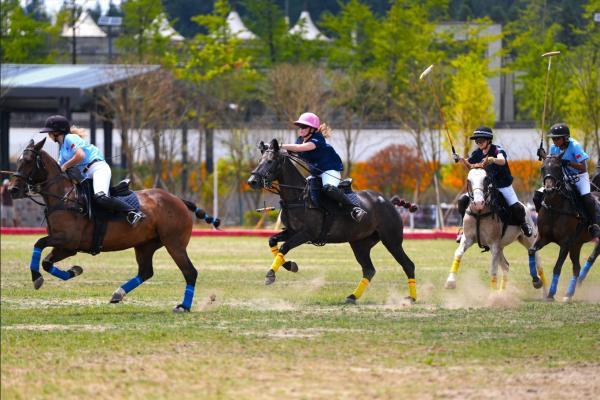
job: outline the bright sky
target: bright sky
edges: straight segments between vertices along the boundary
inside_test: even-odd
[[[86,9],[88,8],[92,9],[95,8],[96,2],[99,2],[103,10],[106,11],[111,0],[75,0],[76,4],[82,6]],[[51,15],[57,12],[63,4],[64,0],[43,0],[45,4],[47,10]],[[121,2],[121,0],[113,0],[113,4],[119,5]],[[22,5],[28,4],[28,0],[20,0]]]

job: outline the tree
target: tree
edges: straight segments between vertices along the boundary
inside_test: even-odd
[[[271,0],[248,0],[243,3],[248,13],[247,25],[249,30],[258,36],[258,40],[251,41],[248,45],[253,47],[253,52],[256,56],[255,63],[261,66],[267,66],[275,64],[282,61],[286,57],[285,48],[288,41],[287,25],[282,10],[276,3]]]
[[[3,63],[47,63],[52,62],[54,52],[47,50],[52,48],[58,37],[58,28],[51,25],[48,21],[43,18],[37,20],[40,16],[37,11],[37,8],[32,9],[31,14],[25,13],[18,0],[2,0],[0,3],[0,61]]]

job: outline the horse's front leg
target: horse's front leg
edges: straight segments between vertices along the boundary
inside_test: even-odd
[[[472,238],[463,233],[460,243],[454,254],[454,258],[448,277],[444,286],[447,289],[456,289],[456,276],[458,272],[460,265],[461,260],[464,255],[466,251],[474,242]]]
[[[275,258],[279,252],[279,247],[276,245],[280,242],[285,241],[290,237],[290,233],[286,228],[284,230],[274,235],[269,238],[269,246],[272,254]],[[298,268],[297,264],[293,261],[287,261],[282,264],[283,268],[291,272],[297,272]]]
[[[265,277],[265,285],[269,285],[275,282],[276,277],[276,273],[281,266],[286,262],[284,256],[292,249],[300,245],[305,243],[310,240],[311,236],[307,231],[301,231],[295,233],[291,235],[285,243],[280,247],[270,268]]]
[[[79,275],[83,272],[82,268],[79,266],[73,266],[67,271],[62,270],[53,265],[54,263],[76,254],[76,250],[70,250],[59,247],[60,242],[49,236],[47,236],[38,240],[34,246],[30,266],[33,284],[35,289],[40,289],[44,282],[44,279],[39,270],[41,255],[44,248],[51,246],[55,246],[51,252],[44,259],[42,266],[45,271],[63,280],[67,280]]]
[[[534,288],[538,289],[545,286],[543,277],[540,277],[538,274],[537,261],[539,258],[536,253],[546,245],[549,242],[540,236],[533,245],[528,251],[528,258],[530,274],[532,278],[532,283]]]
[[[600,241],[598,241],[594,248],[593,252],[592,253],[587,260],[582,269],[579,275],[578,280],[578,287],[582,284],[595,261],[600,254]]]
[[[559,256],[555,265],[553,272],[553,276],[549,291],[548,293],[547,300],[554,301],[554,295],[556,294],[557,288],[558,283],[563,264],[569,252],[569,248],[563,245],[560,248]]]

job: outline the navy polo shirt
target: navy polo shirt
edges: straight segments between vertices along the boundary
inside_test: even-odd
[[[312,151],[299,152],[298,155],[309,164],[309,170],[311,175],[316,176],[320,175],[325,171],[330,170],[343,171],[343,165],[341,159],[332,146],[327,143],[321,132],[314,132],[308,141],[314,143],[316,147]],[[298,137],[295,144],[300,144],[304,143],[304,139],[302,137]]]
[[[502,166],[495,164],[491,164],[485,167],[487,175],[492,179],[492,181],[497,188],[502,188],[510,186],[512,184],[513,180],[508,163],[508,158],[503,148],[499,145],[491,144],[487,155],[484,155],[482,149],[477,149],[473,151],[468,161],[471,164],[481,163],[486,156],[496,157],[500,154],[502,154],[506,160],[506,164]]]

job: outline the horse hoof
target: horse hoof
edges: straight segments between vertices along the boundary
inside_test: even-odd
[[[345,299],[344,304],[355,305],[357,304],[357,300],[355,296],[351,294]]]
[[[445,283],[444,288],[447,289],[456,289],[456,281],[447,280]]]
[[[75,265],[76,266],[72,266],[68,271],[68,272],[72,273],[72,277],[75,277],[80,275],[84,272],[83,271],[82,267]]]
[[[554,302],[555,300],[554,296],[552,296],[548,295],[547,297],[546,295],[545,301],[548,302]]]
[[[275,273],[272,269],[270,270],[269,270],[265,277],[265,285],[270,285],[274,283],[276,278]]]
[[[182,305],[184,304],[180,304],[173,308],[172,312],[175,313],[181,313],[190,312],[190,309]]]
[[[566,296],[564,297],[563,298],[563,302],[566,303],[570,303],[572,300],[572,295],[571,297],[567,296]]]
[[[414,304],[416,303],[416,299],[412,297],[408,296],[404,298],[406,299],[404,300],[408,300],[410,304]]]
[[[44,282],[44,280],[43,276],[40,275],[38,278],[33,281],[34,288],[35,290],[39,290],[42,286]]]
[[[125,293],[124,289],[120,287],[114,292],[111,298],[110,303],[115,304],[120,303],[123,299],[124,298],[126,293]]]
[[[298,266],[296,262],[292,261],[286,261],[283,265],[282,263],[282,267],[288,271],[296,273],[297,271],[298,273]]]
[[[543,282],[539,278],[532,281],[532,284],[535,289],[539,289],[542,288],[543,284]]]

